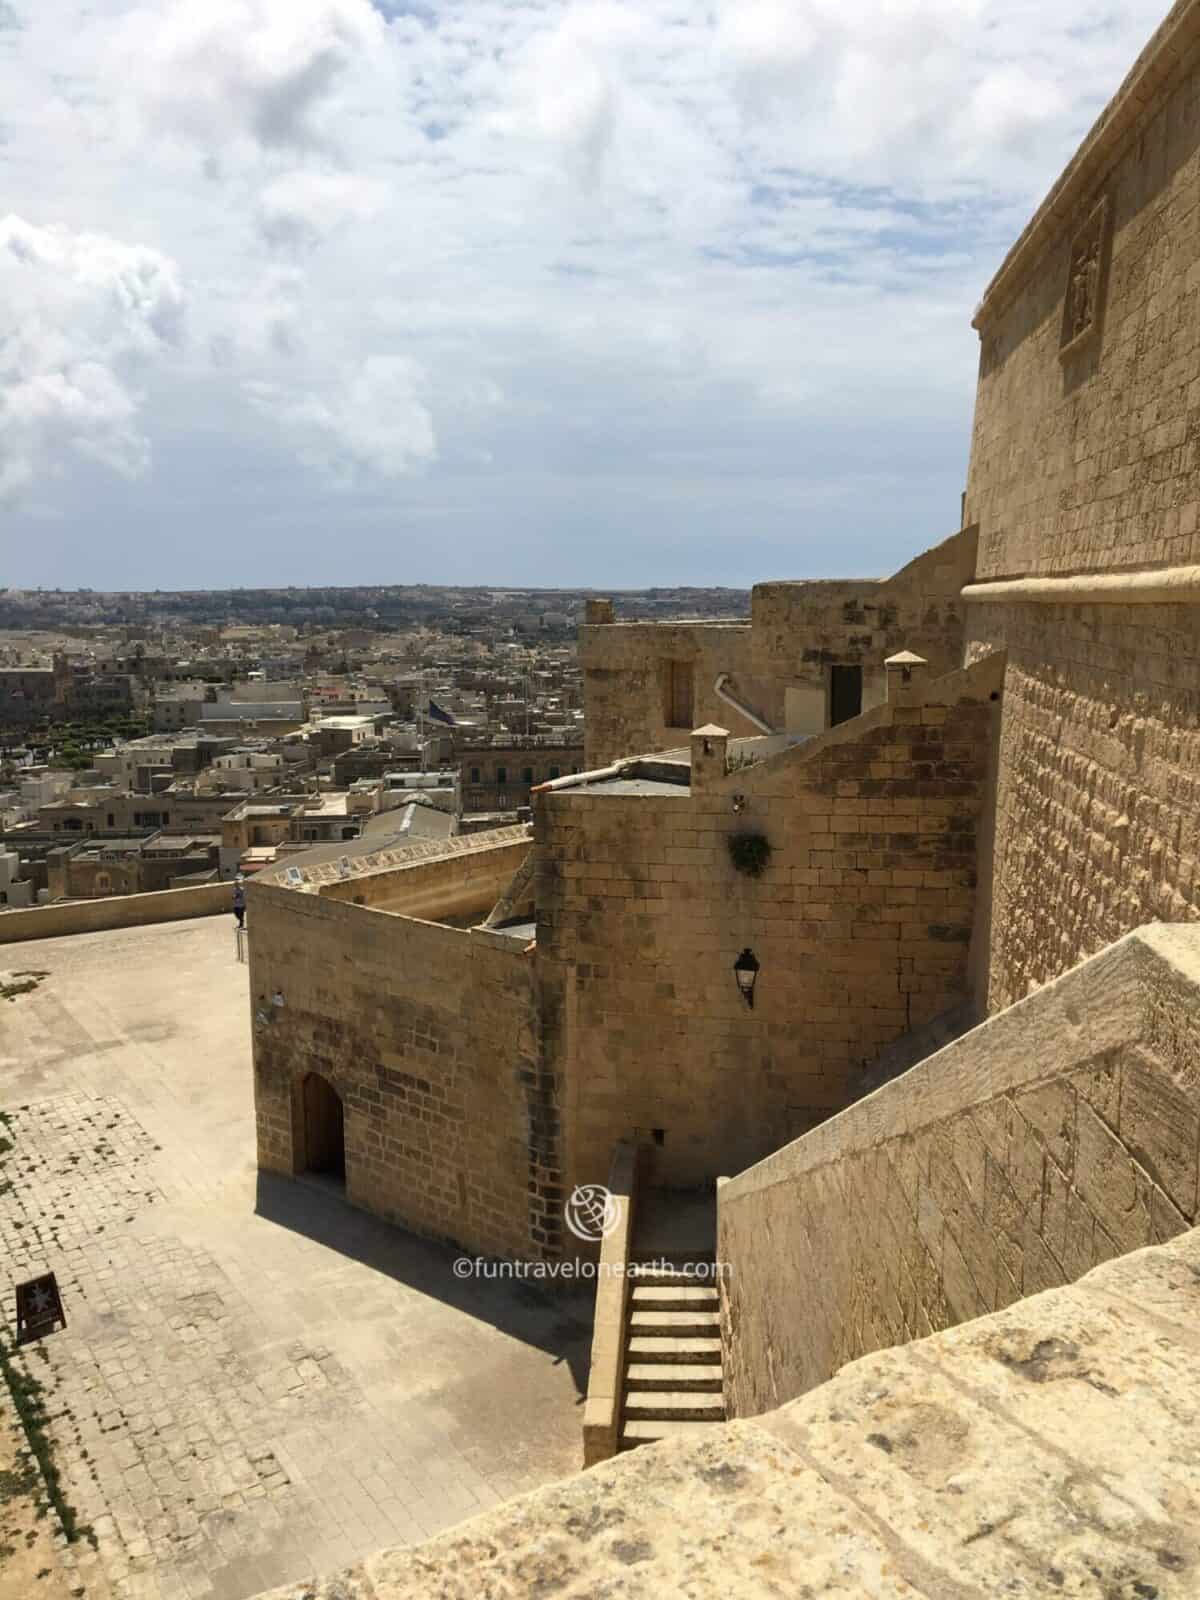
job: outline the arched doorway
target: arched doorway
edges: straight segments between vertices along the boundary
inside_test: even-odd
[[[304,1131],[304,1170],[322,1175],[341,1183],[345,1180],[344,1118],[342,1102],[335,1088],[320,1074],[308,1073],[303,1081],[302,1092]]]

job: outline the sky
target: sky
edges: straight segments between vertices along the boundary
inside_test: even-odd
[[[0,0],[0,585],[141,588],[432,582],[631,587],[887,573],[958,528],[979,353],[970,315],[1007,249],[1161,19],[1166,0],[636,0],[88,0]]]

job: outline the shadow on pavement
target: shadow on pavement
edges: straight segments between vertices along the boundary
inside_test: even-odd
[[[313,1177],[291,1178],[260,1172],[257,1177],[256,1214],[341,1254],[547,1353],[568,1366],[580,1400],[585,1396],[590,1360],[594,1294],[592,1286],[546,1287],[544,1282],[487,1277],[455,1277],[454,1264],[468,1252],[421,1238],[349,1205],[339,1184]]]

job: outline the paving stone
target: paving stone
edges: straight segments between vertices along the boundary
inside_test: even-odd
[[[0,1244],[17,1275],[55,1269],[67,1303],[68,1326],[40,1343],[57,1447],[77,1507],[85,1507],[97,1539],[96,1570],[118,1600],[233,1600],[351,1562],[378,1547],[426,1537],[492,1503],[502,1480],[485,1481],[461,1441],[503,1468],[506,1495],[569,1475],[580,1465],[578,1384],[586,1381],[588,1310],[514,1300],[499,1283],[455,1284],[452,1255],[351,1209],[333,1195],[279,1179],[257,1182],[245,978],[222,919],[39,942],[37,963],[50,974],[40,988],[0,1012],[0,1106],[13,1117],[9,1191],[0,1196]]]

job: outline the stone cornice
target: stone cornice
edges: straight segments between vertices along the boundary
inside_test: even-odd
[[[1113,604],[1193,604],[1200,601],[1200,566],[1191,565],[1138,571],[1039,577],[972,583],[961,590],[963,600],[974,603]]]

